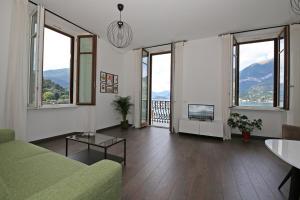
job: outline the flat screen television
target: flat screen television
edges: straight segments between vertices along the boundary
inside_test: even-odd
[[[191,119],[197,119],[203,121],[207,121],[212,120],[210,121],[214,120],[214,105],[196,104],[188,104],[188,118]]]

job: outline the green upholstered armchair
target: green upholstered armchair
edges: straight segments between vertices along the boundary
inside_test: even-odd
[[[7,142],[12,141],[15,139],[15,135],[14,130],[8,129],[0,129],[0,143],[3,143]]]

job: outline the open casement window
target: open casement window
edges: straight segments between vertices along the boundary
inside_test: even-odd
[[[234,106],[255,107],[271,107],[289,110],[289,28],[287,25],[286,27],[276,28],[276,30],[264,30],[265,32],[258,32],[248,33],[244,35],[237,35],[233,41],[232,63],[233,67],[232,82],[232,86],[233,90],[232,95],[232,102]]]
[[[276,76],[276,80],[277,78],[276,85],[277,89],[276,93],[278,94],[276,96],[277,100],[275,105],[274,103],[274,107],[278,107],[283,108],[287,110],[289,109],[289,37],[288,39],[289,33],[289,28],[290,27],[286,26],[279,35],[277,39],[277,57],[278,63],[277,61]]]
[[[77,105],[95,105],[96,80],[96,65],[97,37],[94,35],[80,35],[82,36],[78,36],[77,65]]]

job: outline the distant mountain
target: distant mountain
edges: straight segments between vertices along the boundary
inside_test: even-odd
[[[170,100],[170,91],[163,91],[161,92],[152,92],[152,100]]]
[[[260,99],[265,102],[269,102],[272,101],[273,97],[274,73],[274,61],[273,59],[265,62],[253,64],[247,67],[240,72],[239,82],[240,86],[239,91],[239,95],[240,99],[250,101],[254,101],[258,99]]]
[[[68,68],[63,68],[65,69],[60,69],[50,70],[44,71],[43,76],[44,80],[50,80],[55,83],[59,85],[64,88],[68,88],[70,84],[70,69]]]

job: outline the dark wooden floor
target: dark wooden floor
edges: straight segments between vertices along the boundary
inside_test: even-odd
[[[140,130],[134,129],[123,131],[118,128],[105,131],[104,134],[119,136],[127,139],[127,164],[123,171],[123,199],[129,200],[138,199],[172,199],[223,200],[278,200],[287,199],[289,185],[289,181],[282,189],[283,193],[277,190],[279,184],[288,171],[290,167],[279,159],[266,149],[263,140],[253,139],[247,144],[242,143],[240,138],[234,138],[230,141],[225,142],[215,139],[197,136],[187,135],[173,135],[169,134],[167,129],[153,128],[154,127]],[[65,154],[65,140],[62,138],[46,142],[40,143],[39,145],[59,153]],[[69,148],[69,153],[72,154],[88,147],[85,145],[70,141]],[[122,155],[122,145],[112,148],[111,152]]]

